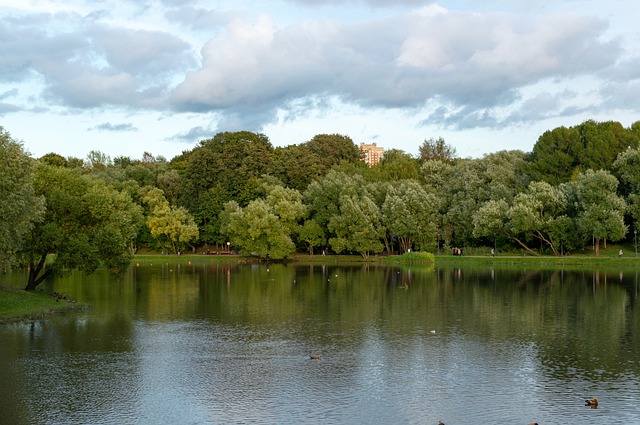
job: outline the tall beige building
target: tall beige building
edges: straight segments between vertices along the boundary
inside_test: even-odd
[[[369,144],[361,143],[359,148],[362,154],[364,161],[370,166],[376,165],[383,159],[384,155],[384,147],[378,147],[375,143]]]

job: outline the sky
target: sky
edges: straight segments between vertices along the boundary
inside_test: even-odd
[[[477,157],[508,148],[530,152],[542,132],[561,126],[573,126],[588,120],[621,122],[626,128],[640,119],[640,34],[637,23],[640,5],[636,0],[443,0],[437,2],[414,0],[238,0],[197,1],[169,0],[0,0],[0,125],[35,158],[50,152],[85,159],[90,151],[141,159],[144,152],[170,159],[222,131],[248,130],[265,134],[275,147],[304,143],[320,133],[349,135],[356,144],[370,143],[416,155],[424,140],[441,137],[463,157]]]

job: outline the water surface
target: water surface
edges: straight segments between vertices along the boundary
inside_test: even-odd
[[[636,271],[619,272],[473,268],[392,268],[376,266],[222,265],[190,265],[186,263],[142,264],[118,279],[102,271],[89,276],[78,273],[46,282],[44,291],[65,293],[80,302],[93,303],[93,311],[63,315],[32,323],[0,326],[0,424],[226,424],[230,423],[415,424],[510,424],[640,424],[640,320]],[[599,398],[598,410],[584,406],[585,398]],[[26,277],[23,271],[3,278],[17,283]],[[319,355],[321,360],[310,360],[308,355]]]

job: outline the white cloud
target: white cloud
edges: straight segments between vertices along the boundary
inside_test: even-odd
[[[439,131],[497,130],[509,126],[537,128],[554,122],[614,114],[608,119],[628,120],[640,110],[639,34],[628,15],[632,7],[612,0],[625,13],[583,0],[565,0],[544,5],[526,0],[512,2],[457,0],[441,4],[410,0],[283,0],[270,2],[268,8],[256,2],[222,0],[215,3],[173,1],[74,0],[65,2],[1,2],[0,9],[0,109],[4,122],[49,114],[85,116],[80,132],[120,120],[114,115],[173,116],[164,136],[138,122],[130,124],[142,134],[154,132],[153,140],[188,140],[220,130],[271,130],[280,137],[292,129],[291,143],[298,143],[299,125],[303,121],[312,133],[333,132],[325,118],[332,117],[342,133],[385,141],[391,130],[361,130],[368,116],[372,126],[384,127],[379,120],[391,115],[397,132],[410,128],[414,135]]]

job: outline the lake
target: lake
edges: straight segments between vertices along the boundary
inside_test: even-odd
[[[0,424],[400,424],[529,424],[640,424],[640,319],[638,273],[634,270],[543,269],[472,267],[404,267],[325,265],[190,264],[186,262],[143,263],[117,278],[101,270],[89,276],[77,272],[45,282],[43,291],[68,294],[72,299],[95,306],[91,311],[61,315],[30,323],[0,325]],[[2,276],[3,281],[18,284],[27,280],[25,271]],[[585,399],[599,398],[598,409],[585,406]]]

